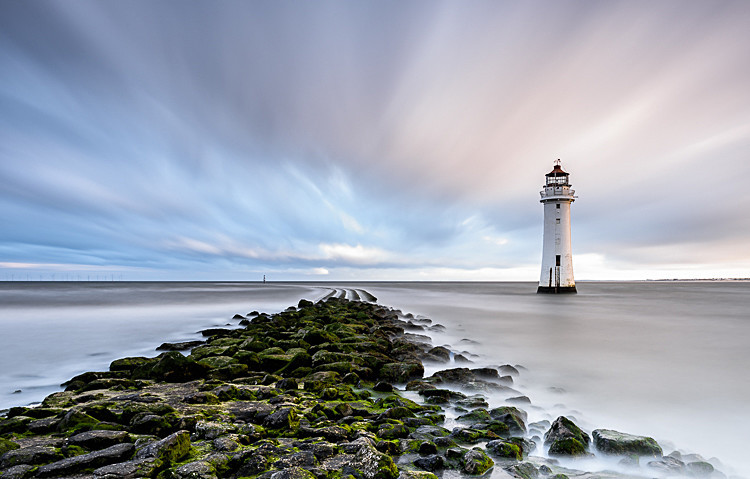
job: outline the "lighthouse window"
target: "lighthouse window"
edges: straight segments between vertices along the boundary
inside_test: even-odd
[[[560,224],[560,218],[556,218],[556,224]]]
[[[560,266],[561,264],[561,255],[556,255],[556,266]]]
[[[560,209],[560,205],[558,202],[556,205],[556,209]]]

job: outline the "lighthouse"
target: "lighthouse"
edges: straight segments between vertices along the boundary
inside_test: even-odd
[[[555,163],[553,170],[545,175],[546,180],[540,201],[544,206],[544,220],[543,251],[540,280],[537,293],[576,293],[572,261],[571,240],[570,207],[575,198],[575,191],[570,188],[569,174],[563,170],[558,159]]]

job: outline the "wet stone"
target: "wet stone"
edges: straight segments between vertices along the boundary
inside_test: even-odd
[[[162,462],[155,458],[145,458],[122,462],[98,468],[93,471],[94,476],[98,479],[134,479],[154,476],[162,466]]]
[[[51,478],[64,476],[79,472],[88,469],[96,468],[110,464],[121,462],[130,459],[135,449],[134,444],[118,444],[102,450],[68,458],[46,465],[40,467],[36,473],[36,477],[45,478]]]
[[[21,464],[36,465],[48,463],[62,458],[61,454],[51,447],[39,446],[28,447],[12,450],[5,453],[0,459],[0,468],[7,468]]]
[[[130,437],[128,433],[124,431],[96,430],[81,433],[71,436],[68,440],[68,444],[83,447],[87,449],[101,449],[125,442],[129,441]]]
[[[413,465],[423,470],[432,472],[441,470],[445,468],[445,460],[442,456],[435,454],[425,457],[421,457],[414,460]]]

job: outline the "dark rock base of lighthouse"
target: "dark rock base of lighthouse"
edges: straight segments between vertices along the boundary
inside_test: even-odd
[[[537,292],[537,293],[552,294],[559,294],[564,293],[573,294],[577,293],[576,286],[561,287],[557,287],[539,286]]]

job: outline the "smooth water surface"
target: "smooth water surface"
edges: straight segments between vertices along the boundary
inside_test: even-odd
[[[719,458],[726,465],[720,470],[750,477],[750,469],[745,462],[746,439],[750,426],[750,383],[747,379],[750,368],[750,282],[653,282],[579,283],[578,295],[537,295],[535,283],[269,283],[0,283],[0,408],[40,401],[63,381],[85,370],[104,370],[113,359],[129,355],[156,355],[154,348],[163,342],[196,339],[199,329],[233,323],[231,316],[255,310],[274,312],[296,304],[300,298],[320,299],[337,286],[359,287],[376,295],[379,303],[431,318],[448,329],[432,334],[434,345],[446,344],[472,358],[478,365],[518,364],[525,368],[515,387],[533,400],[528,409],[531,421],[564,414],[573,416],[585,429],[606,428],[654,436],[668,453],[674,448]]]
[[[157,356],[156,348],[162,343],[201,339],[200,330],[215,326],[238,325],[230,319],[237,313],[244,315],[253,310],[276,312],[296,303],[303,297],[317,299],[331,290],[308,286],[247,283],[190,283],[58,282],[0,282],[0,409],[39,401],[52,392],[60,390],[60,383],[85,371],[106,370],[112,360],[126,356]]]
[[[519,364],[526,367],[521,384],[533,402],[548,411],[574,415],[586,429],[607,428],[653,436],[670,452],[672,447],[717,457],[746,477],[750,477],[746,459],[747,433],[750,429],[750,312],[750,282],[595,282],[578,284],[578,295],[537,295],[533,283],[414,283],[374,285],[368,288],[383,303],[425,315],[448,328],[445,334],[433,335],[434,344],[450,344],[452,348],[478,354],[477,364]]]

